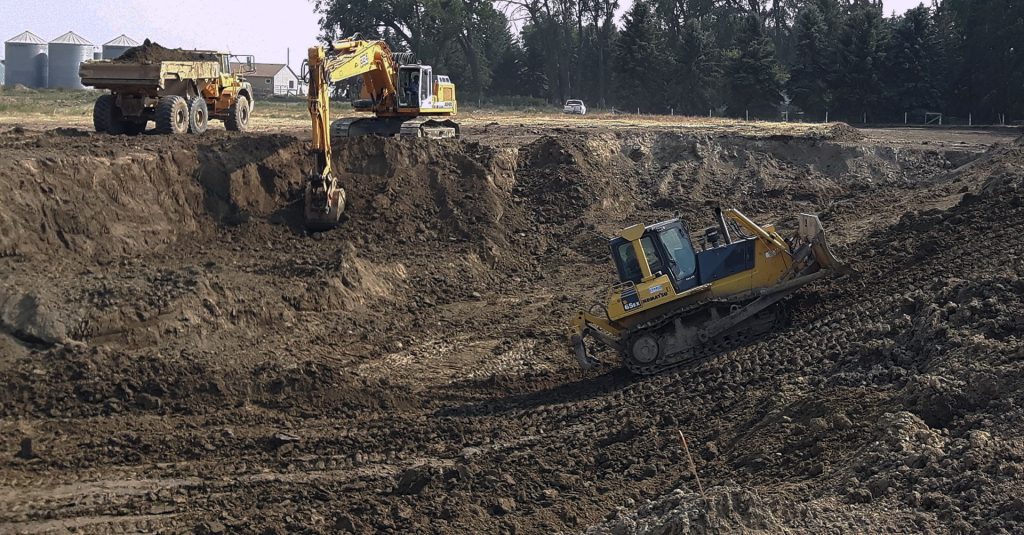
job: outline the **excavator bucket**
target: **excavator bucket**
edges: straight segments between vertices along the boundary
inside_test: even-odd
[[[853,269],[836,257],[831,250],[822,225],[819,218],[812,214],[798,214],[798,236],[801,241],[811,245],[811,249],[816,261],[821,268],[833,271],[836,275],[845,275],[854,273]]]

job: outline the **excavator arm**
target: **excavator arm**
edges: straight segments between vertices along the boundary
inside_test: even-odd
[[[348,40],[336,41],[328,48],[317,46],[309,49],[307,63],[309,83],[307,101],[312,124],[312,145],[313,169],[307,182],[305,200],[305,216],[307,228],[314,230],[326,230],[336,225],[345,206],[345,191],[340,186],[332,171],[330,117],[329,118],[331,84],[362,75],[364,94],[373,101],[373,109],[377,111],[396,107],[397,101],[396,81],[398,66],[390,49],[384,41]]]
[[[312,146],[313,168],[308,178],[305,195],[305,214],[306,226],[314,231],[330,228],[337,224],[345,205],[345,191],[339,185],[332,169],[330,129],[330,75],[327,67],[326,54],[323,47],[311,47],[308,52],[308,80],[307,103],[312,122]]]

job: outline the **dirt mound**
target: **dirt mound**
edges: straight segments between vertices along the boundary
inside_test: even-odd
[[[232,136],[212,134],[201,138],[142,137],[137,146],[97,143],[99,136],[58,130],[40,134],[8,133],[0,136],[0,148],[6,156],[0,163],[0,180],[9,194],[9,201],[0,208],[0,250],[12,255],[39,255],[61,251],[88,256],[105,256],[149,250],[175,243],[178,239],[207,235],[213,230],[212,221],[229,222],[251,213],[268,215],[290,203],[302,186],[300,143],[291,136]]]
[[[620,216],[628,210],[632,202],[631,180],[626,177],[635,173],[632,163],[620,153],[620,144],[614,135],[608,133],[582,136],[569,131],[543,136],[520,149],[516,189],[516,194],[526,199],[539,223],[561,224],[582,219],[590,220],[599,217],[595,212],[602,214],[604,218]]]
[[[128,49],[112,61],[116,63],[141,63],[148,64],[166,61],[220,61],[216,54],[185,50],[180,48],[169,49],[147,39],[140,45]]]
[[[846,123],[834,123],[829,126],[826,134],[826,138],[835,141],[843,141],[850,142],[863,140],[865,136],[857,129]]]

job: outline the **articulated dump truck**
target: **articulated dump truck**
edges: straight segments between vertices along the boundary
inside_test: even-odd
[[[94,105],[93,120],[96,132],[137,135],[143,132],[150,121],[155,122],[157,134],[203,133],[207,130],[209,118],[222,120],[228,130],[247,131],[254,100],[251,84],[238,74],[232,73],[229,54],[210,52],[197,53],[211,60],[187,61],[132,62],[117,60],[88,61],[81,64],[79,72],[83,85],[111,91],[99,97]],[[242,66],[252,66],[251,56]]]

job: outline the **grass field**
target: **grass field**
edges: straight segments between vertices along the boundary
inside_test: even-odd
[[[533,105],[520,109],[514,109],[506,106],[492,107],[478,107],[471,105],[461,105],[458,119],[464,126],[484,126],[492,123],[517,126],[607,128],[613,129],[641,127],[704,130],[756,137],[782,135],[828,137],[832,126],[818,123],[792,123],[753,121],[719,118],[658,115],[642,115],[596,111],[584,116],[570,116],[562,114],[557,106],[552,105],[549,111]],[[92,107],[95,100],[102,92],[94,90],[50,90],[0,88],[0,124],[27,124],[45,127],[66,126],[88,128],[92,125]],[[273,98],[257,101],[252,118],[252,128],[257,131],[292,131],[308,129],[309,120],[306,102],[298,98]],[[331,113],[333,118],[348,116],[353,113],[348,103],[332,102]],[[220,122],[213,122],[214,128],[221,128]]]

